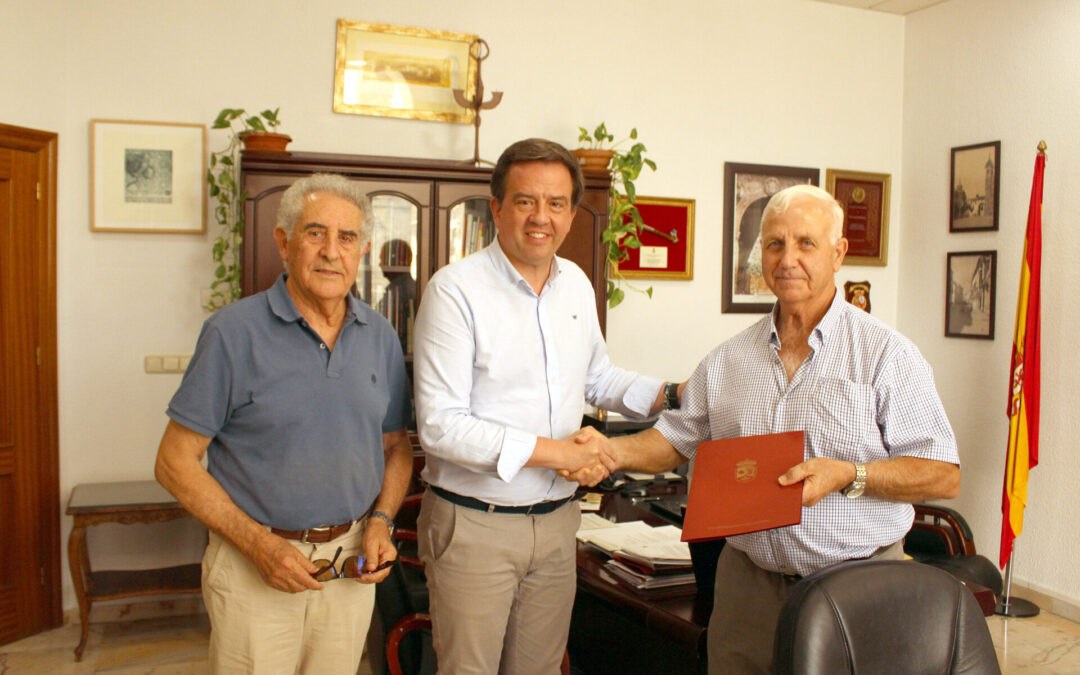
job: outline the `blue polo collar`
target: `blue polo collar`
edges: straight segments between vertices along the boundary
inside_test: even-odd
[[[272,287],[267,290],[267,298],[271,311],[283,321],[296,323],[303,318],[299,312],[287,289],[286,282],[288,277],[288,273],[282,273]],[[353,321],[362,325],[368,323],[362,318],[361,301],[351,294],[345,297],[347,304],[345,322]]]

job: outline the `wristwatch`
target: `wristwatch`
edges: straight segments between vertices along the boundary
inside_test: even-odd
[[[866,478],[867,474],[865,464],[855,464],[856,476],[852,482],[841,490],[842,494],[849,498],[856,498],[864,494],[866,486]]]
[[[370,515],[371,518],[378,518],[384,521],[388,527],[389,533],[392,536],[395,530],[395,526],[392,518],[384,512],[375,510]]]
[[[678,397],[678,385],[674,383],[665,383],[663,391],[663,410],[680,409],[680,403]]]

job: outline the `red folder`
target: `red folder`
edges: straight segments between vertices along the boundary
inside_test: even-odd
[[[791,432],[707,441],[698,446],[681,537],[683,542],[701,541],[801,523],[802,482],[782,488],[776,480],[790,468],[803,461],[804,431]]]

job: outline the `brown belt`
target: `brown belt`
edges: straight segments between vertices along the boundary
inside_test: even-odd
[[[270,532],[285,539],[299,541],[303,543],[323,543],[333,540],[349,531],[353,524],[367,517],[372,510],[373,506],[358,519],[337,525],[323,525],[299,531],[291,530],[285,530],[271,527]]]

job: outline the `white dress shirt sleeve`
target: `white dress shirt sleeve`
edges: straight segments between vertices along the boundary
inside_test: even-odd
[[[430,283],[425,290],[415,323],[414,346],[414,383],[418,431],[425,452],[472,471],[496,475],[506,482],[512,480],[532,455],[537,439],[536,434],[483,420],[471,414],[471,400],[475,346],[473,313],[464,294],[451,284]]]
[[[585,398],[587,402],[598,408],[640,418],[648,416],[664,381],[643,375],[617,367],[610,361],[603,336],[600,330],[598,318],[592,296],[585,295],[584,309],[591,312],[590,325],[591,356],[585,382]]]

